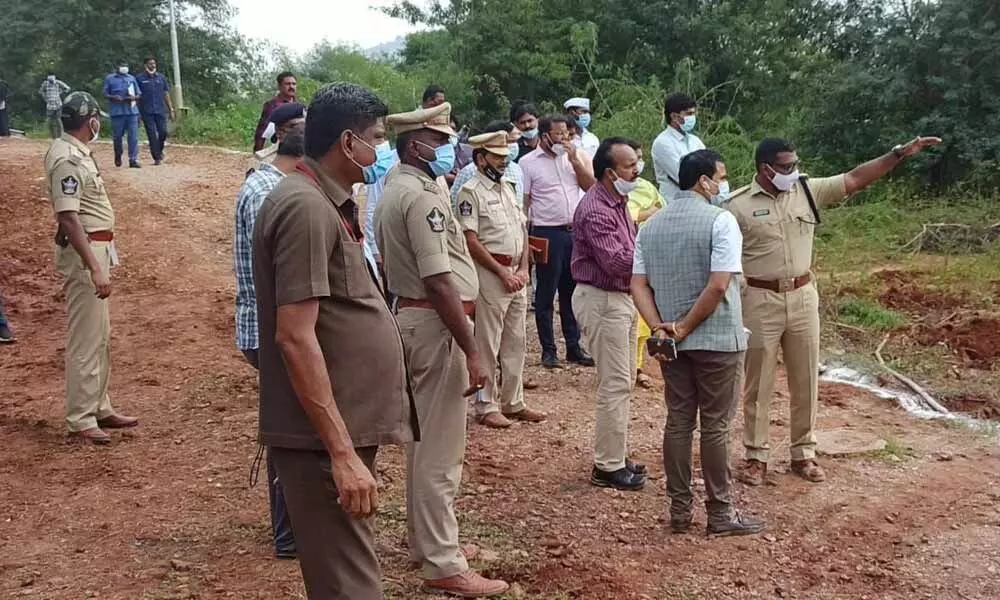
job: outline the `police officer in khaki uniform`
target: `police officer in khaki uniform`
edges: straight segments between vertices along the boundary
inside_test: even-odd
[[[771,137],[759,143],[755,158],[757,173],[752,184],[735,192],[729,204],[743,234],[743,266],[746,283],[743,300],[744,325],[751,331],[745,369],[744,442],[747,459],[739,479],[751,485],[762,485],[769,456],[768,430],[779,347],[783,352],[790,394],[792,471],[809,482],[824,482],[825,474],[815,459],[816,439],[814,433],[818,402],[818,379],[820,328],[817,292],[811,271],[814,229],[820,222],[819,208],[836,203],[866,187],[892,170],[906,158],[940,142],[939,138],[919,137],[904,145],[898,145],[885,155],[863,164],[846,173],[828,178],[808,179],[798,173],[799,160],[794,146],[786,140]]]
[[[530,251],[527,244],[526,221],[516,202],[514,187],[504,176],[507,156],[510,152],[505,131],[497,131],[469,138],[477,172],[456,194],[456,205],[458,218],[476,266],[480,285],[476,306],[475,338],[487,370],[487,383],[475,402],[477,419],[485,425],[494,428],[507,428],[516,420],[530,422],[544,422],[546,414],[525,407],[522,383],[526,350],[527,283],[529,279]],[[502,383],[498,394],[496,372],[498,357],[502,374]]]
[[[450,125],[451,105],[446,102],[433,107],[387,117],[397,134],[397,151],[401,162],[386,175],[384,191],[375,213],[375,236],[382,254],[388,290],[396,297],[397,320],[401,328],[422,439],[409,447],[407,461],[407,513],[411,562],[421,563],[425,589],[473,598],[500,595],[510,587],[504,581],[488,580],[469,568],[459,545],[459,534],[454,505],[461,479],[466,440],[466,398],[484,388],[487,377],[475,340],[471,321],[480,284],[465,239],[452,210],[448,191],[437,181],[454,168],[454,131]]]
[[[88,144],[98,138],[103,114],[95,98],[84,92],[73,92],[67,96],[61,108],[62,136],[52,142],[45,158],[47,185],[58,223],[56,258],[57,267],[64,280],[63,289],[68,307],[68,333],[65,353],[67,425],[71,433],[95,444],[109,444],[110,436],[103,430],[136,426],[139,420],[115,413],[108,396],[110,325],[107,299],[111,293],[110,268],[119,264],[114,244],[114,215],[103,181]]]

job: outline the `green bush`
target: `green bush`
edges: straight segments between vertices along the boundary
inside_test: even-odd
[[[881,331],[888,331],[905,324],[906,319],[900,314],[885,308],[873,301],[857,298],[848,298],[841,301],[838,306],[838,312],[840,319],[849,324]]]

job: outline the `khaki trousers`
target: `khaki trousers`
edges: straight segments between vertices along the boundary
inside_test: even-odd
[[[56,262],[58,271],[64,277],[63,292],[66,298],[68,315],[68,326],[65,356],[66,390],[66,422],[70,431],[75,432],[97,427],[97,420],[109,417],[115,413],[107,393],[110,373],[110,319],[107,299],[98,299],[91,275],[77,251],[70,245],[65,248],[56,247]],[[110,244],[103,242],[91,242],[91,248],[102,270],[107,273],[110,268]]]
[[[746,458],[766,462],[769,457],[770,446],[768,440],[771,401],[773,397],[779,347],[784,357],[790,395],[791,459],[795,460],[814,459],[816,440],[814,432],[818,403],[818,377],[820,328],[817,290],[811,283],[795,291],[782,293],[751,287],[746,288],[743,299],[744,324],[751,331],[745,367],[744,442]]]
[[[589,349],[595,361],[599,380],[596,403],[594,451],[594,465],[602,471],[611,472],[624,468],[627,455],[627,437],[630,397],[635,381],[637,354],[637,315],[633,301],[628,293],[607,291],[585,284],[578,284],[573,296],[573,306],[576,318],[580,325],[585,347]]]
[[[358,520],[351,517],[338,503],[339,493],[332,478],[330,457],[327,453],[271,447],[269,451],[280,481],[292,524],[294,539],[308,600],[381,600],[383,596],[380,567],[377,559],[371,519]],[[374,474],[374,465],[378,447],[355,448],[364,465]]]
[[[698,422],[700,429],[701,466],[707,496],[705,503],[709,525],[720,525],[730,522],[733,515],[731,490],[730,449],[731,422],[739,402],[742,383],[744,352],[681,351],[675,361],[660,364],[667,385],[665,390],[668,412],[663,444],[664,471],[667,477],[667,490],[671,500],[670,516],[675,522],[690,519],[693,508],[693,496],[691,488],[693,433]]]
[[[476,302],[475,335],[479,350],[484,359],[487,373],[491,374],[475,405],[475,413],[480,416],[500,411],[506,414],[515,413],[525,409],[523,389],[523,377],[526,349],[527,294],[525,288],[513,294],[506,293],[500,279],[490,271],[480,268],[478,272],[480,285],[480,292]],[[498,392],[497,379],[497,364],[502,372],[502,383]],[[509,267],[513,273],[517,267]]]
[[[455,501],[461,481],[466,442],[467,401],[462,395],[469,384],[464,354],[446,326],[433,309],[405,308],[398,311],[397,320],[401,329],[422,440],[409,445],[407,455],[407,514],[410,560],[422,564],[423,578],[428,579],[445,578],[467,571],[468,565],[459,548],[459,530],[455,512]]]

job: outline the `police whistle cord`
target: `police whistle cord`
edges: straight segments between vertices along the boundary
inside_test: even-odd
[[[941,414],[950,414],[950,411],[942,405],[917,384],[912,380],[891,368],[886,363],[881,354],[882,350],[889,340],[891,334],[887,334],[879,345],[875,352],[875,356],[884,370],[891,375],[904,384],[921,398],[926,403],[928,408]]]

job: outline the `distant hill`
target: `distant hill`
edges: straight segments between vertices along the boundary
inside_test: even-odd
[[[405,46],[405,36],[400,36],[391,41],[369,48],[362,50],[363,54],[370,58],[390,58],[400,53]]]

